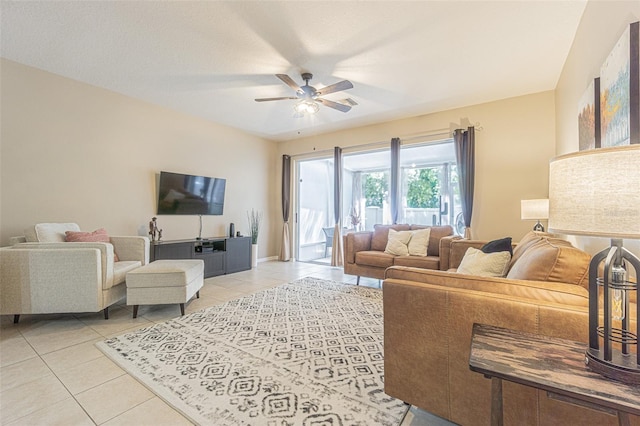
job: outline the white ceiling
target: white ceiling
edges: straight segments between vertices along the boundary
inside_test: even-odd
[[[289,1],[1,1],[1,57],[246,131],[273,140],[283,140],[554,89],[585,6],[585,0],[519,1],[321,1],[317,2]],[[325,96],[334,101],[349,97],[359,104],[346,114],[323,106],[314,117],[294,118],[292,100],[257,103],[253,98],[291,96],[294,91],[275,77],[276,73],[288,74],[301,85],[301,71],[313,72],[312,86],[320,88],[348,78],[355,88]]]

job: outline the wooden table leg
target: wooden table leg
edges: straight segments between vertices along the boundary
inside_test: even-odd
[[[619,426],[628,426],[630,425],[629,414],[626,412],[618,411],[618,422]]]
[[[492,379],[491,411],[491,426],[503,426],[503,406],[502,383],[502,379],[494,377]]]

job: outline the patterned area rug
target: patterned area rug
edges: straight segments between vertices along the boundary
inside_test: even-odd
[[[383,393],[383,327],[381,290],[354,286],[313,278],[304,278],[131,333],[112,338],[96,345],[119,365],[196,424],[281,426],[290,425],[399,425],[410,406]]]

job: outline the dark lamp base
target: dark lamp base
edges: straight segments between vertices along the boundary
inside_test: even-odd
[[[546,231],[545,230],[544,226],[542,225],[540,221],[539,221],[534,225],[533,230],[533,231],[542,232]]]
[[[613,350],[612,355],[614,363],[604,360],[603,350],[589,348],[586,352],[585,363],[590,370],[609,378],[623,383],[635,385],[640,385],[640,368],[635,362],[636,358],[636,354],[632,353],[628,355],[623,355],[619,350]]]

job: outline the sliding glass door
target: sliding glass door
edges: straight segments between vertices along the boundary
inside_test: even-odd
[[[464,224],[460,226],[461,210],[455,153],[452,139],[442,141],[401,146],[399,163],[400,177],[400,193],[398,223],[433,225],[452,225],[457,232],[464,232]],[[296,232],[295,258],[300,261],[330,263],[332,239],[334,227],[334,157],[326,157],[296,161],[296,208],[295,213]],[[341,224],[342,234],[353,231],[372,230],[375,224],[392,224],[390,191],[391,156],[389,147],[361,152],[343,154],[343,175]]]
[[[335,223],[333,218],[334,190],[334,163],[333,158],[315,159],[297,161],[296,176],[297,183],[296,212],[295,216],[296,228],[296,259],[300,261],[317,261],[326,263],[327,258],[330,263],[331,249],[331,238]]]

